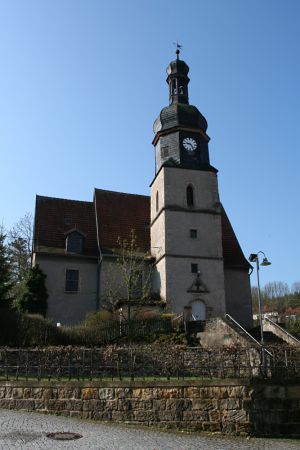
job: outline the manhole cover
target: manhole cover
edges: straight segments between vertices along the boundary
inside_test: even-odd
[[[82,438],[82,435],[78,434],[79,433],[67,432],[56,432],[54,433],[48,433],[46,436],[51,439],[58,440],[74,440]]]

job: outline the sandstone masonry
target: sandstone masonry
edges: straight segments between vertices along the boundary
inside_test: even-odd
[[[194,381],[127,382],[123,381],[105,382],[34,382],[28,381],[0,382],[0,408],[31,411],[82,418],[136,424],[161,426],[163,427],[215,432],[245,434],[251,433],[259,435],[300,435],[300,384],[279,384],[268,382],[251,382],[247,380],[225,380],[220,382]]]

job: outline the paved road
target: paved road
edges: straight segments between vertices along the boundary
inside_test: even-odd
[[[285,440],[208,437],[197,435],[164,432],[113,425],[107,425],[95,422],[31,413],[0,410],[0,450],[9,450],[13,449],[24,450],[48,449],[53,450],[65,449],[114,450],[211,450],[300,450],[300,441]],[[57,441],[49,439],[45,434],[53,432],[73,432],[81,434],[82,438],[75,441]]]

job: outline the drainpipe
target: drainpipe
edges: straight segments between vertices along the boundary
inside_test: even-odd
[[[97,241],[98,256],[97,269],[97,274],[96,295],[96,311],[99,311],[100,307],[100,290],[101,286],[100,285],[101,269],[103,256],[102,255],[99,238],[99,233],[98,218],[97,213],[96,198],[96,194],[94,198],[95,212],[96,227]]]

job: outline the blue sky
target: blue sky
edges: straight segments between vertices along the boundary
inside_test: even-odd
[[[299,58],[300,18],[300,2],[296,0],[185,0],[126,0],[97,1],[59,0],[0,1],[0,148],[1,158],[0,187],[0,219],[8,228],[28,211],[34,212],[35,194],[86,200],[91,200],[94,187],[133,193],[147,194],[154,174],[154,157],[151,143],[153,136],[152,125],[161,108],[169,103],[165,69],[174,56],[173,42],[178,39],[183,46],[182,58],[190,65],[190,102],[198,107],[208,121],[211,163],[219,169],[220,196],[246,256],[262,249],[273,263],[261,271],[262,284],[272,280],[285,281],[290,284],[299,279],[299,234],[300,224],[299,201],[299,151],[300,63]]]

